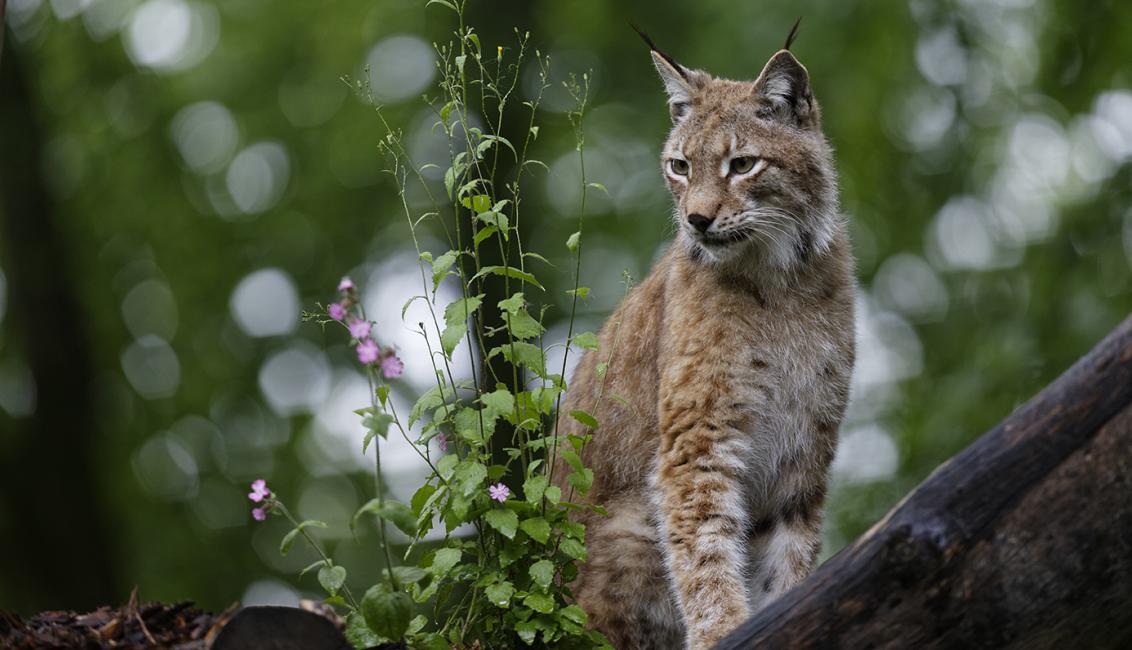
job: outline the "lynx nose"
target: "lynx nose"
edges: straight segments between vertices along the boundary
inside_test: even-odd
[[[698,232],[703,233],[709,228],[713,220],[703,215],[696,213],[688,214],[687,220]]]

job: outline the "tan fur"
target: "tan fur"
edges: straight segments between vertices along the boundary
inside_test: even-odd
[[[595,476],[590,501],[605,505],[609,516],[583,514],[590,555],[572,589],[597,628],[621,650],[651,648],[705,650],[811,571],[820,545],[821,510],[854,360],[854,280],[849,242],[837,206],[835,173],[805,69],[786,51],[777,53],[756,82],[717,80],[653,52],[668,93],[674,126],[666,144],[662,168],[675,200],[679,236],[647,279],[631,292],[600,332],[601,350],[587,354],[576,371],[564,410],[589,409],[601,423],[583,455]],[[729,160],[742,154],[764,161],[745,175],[730,173]],[[690,165],[686,177],[673,173],[669,161],[676,156]],[[568,433],[585,434],[581,424],[564,417],[559,424]],[[613,351],[604,386],[595,369]],[[711,221],[703,234],[688,219],[693,214]],[[555,471],[560,482],[569,470],[561,465]]]

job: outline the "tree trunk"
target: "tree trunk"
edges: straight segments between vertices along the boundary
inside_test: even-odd
[[[1050,386],[941,467],[865,535],[717,645],[717,650],[744,648],[1132,648],[1132,318],[1128,319]]]
[[[87,337],[85,317],[72,280],[73,255],[46,188],[41,157],[43,143],[34,105],[32,87],[11,41],[0,65],[0,249],[8,282],[8,298],[3,337],[8,359],[15,353],[34,375],[36,398],[34,415],[16,421],[0,411],[0,533],[4,547],[0,568],[8,592],[0,595],[5,605],[24,612],[63,606],[88,610],[120,596],[103,503],[95,473],[96,433],[91,385],[93,363]]]

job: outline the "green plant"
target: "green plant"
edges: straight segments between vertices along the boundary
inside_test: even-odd
[[[557,411],[565,390],[566,355],[598,347],[593,332],[574,332],[574,311],[589,289],[578,285],[587,191],[605,188],[585,180],[585,143],[582,124],[588,102],[589,76],[573,77],[565,84],[576,103],[570,114],[582,174],[578,229],[565,243],[575,262],[569,328],[562,368],[548,368],[539,296],[544,290],[533,268],[547,259],[523,248],[519,225],[524,179],[542,163],[527,156],[540,131],[535,121],[543,91],[549,87],[549,58],[534,50],[540,83],[536,96],[521,103],[517,93],[521,65],[530,56],[529,35],[516,33],[516,48],[485,51],[476,32],[464,24],[464,0],[428,0],[452,11],[458,22],[453,43],[438,46],[439,96],[428,101],[451,147],[442,196],[423,174],[429,167],[411,159],[399,131],[389,124],[380,106],[374,108],[387,134],[379,145],[396,186],[411,238],[421,261],[421,293],[409,300],[427,303],[432,322],[416,324],[426,343],[431,329],[441,348],[429,351],[437,385],[419,398],[408,414],[395,412],[386,381],[400,373],[400,359],[376,343],[352,282],[343,279],[340,301],[305,317],[323,324],[341,323],[349,332],[370,382],[371,403],[358,411],[367,430],[362,450],[374,453],[375,498],[358,510],[352,525],[374,516],[388,569],[357,601],[345,585],[346,570],[332,562],[306,530],[323,522],[296,522],[281,551],[299,536],[316,548],[321,559],[310,566],[329,595],[326,602],[346,608],[348,637],[359,648],[397,639],[421,648],[546,646],[588,648],[609,646],[599,633],[586,629],[587,614],[572,602],[568,584],[577,574],[577,563],[586,559],[585,527],[569,518],[571,510],[601,507],[581,504],[594,479],[580,458],[589,435],[559,440]],[[401,435],[430,467],[430,475],[407,505],[386,498],[383,490],[380,439]],[[502,136],[505,111],[519,103],[529,116],[521,143]],[[257,519],[272,511],[291,518],[283,504],[260,483],[249,496],[265,505],[256,509]],[[395,526],[413,540],[400,556],[409,564],[395,567],[386,526]],[[447,237],[449,249],[438,254],[421,249],[419,230],[430,227]],[[462,341],[472,364],[472,381],[459,382],[450,365]],[[432,205],[428,212],[415,215],[406,197],[407,186],[418,183]],[[438,287],[450,276],[462,286],[462,296],[449,305],[438,304]],[[444,529],[444,542],[431,547],[421,541],[437,521]],[[564,496],[553,475],[560,453],[570,489]],[[489,282],[500,283],[506,299],[486,305]],[[599,425],[593,414],[578,409],[568,414],[591,429]],[[428,443],[441,435],[449,453],[435,456]],[[366,83],[347,80],[356,91],[373,103]],[[476,533],[466,540],[451,534],[468,523]],[[494,247],[498,264],[484,263],[484,247]],[[471,115],[483,116],[485,127],[476,127]],[[412,615],[426,605],[432,615]]]

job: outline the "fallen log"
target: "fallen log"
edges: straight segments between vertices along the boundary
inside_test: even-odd
[[[1132,648],[1132,316],[1051,385],[938,469],[867,533],[718,644],[716,650],[780,648]]]

